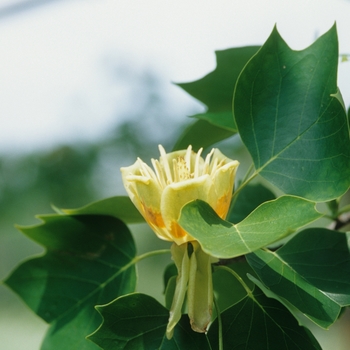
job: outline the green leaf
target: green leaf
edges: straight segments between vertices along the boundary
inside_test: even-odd
[[[121,220],[126,223],[130,224],[135,223],[141,223],[145,221],[142,216],[131,201],[128,196],[116,196],[109,198],[105,199],[92,203],[80,208],[76,209],[60,209],[60,211],[66,214],[71,215],[106,215],[115,217]]]
[[[275,253],[297,273],[305,279],[311,284],[322,291],[341,306],[346,306],[350,305],[350,242],[350,233],[346,233],[330,230],[323,228],[311,228],[302,231]]]
[[[72,348],[72,344],[79,344],[78,349],[92,349],[91,344],[84,340],[85,336],[93,331],[100,322],[99,317],[94,316],[92,312],[96,304],[106,303],[118,296],[135,291],[136,275],[133,260],[135,253],[135,246],[128,228],[119,220],[110,216],[94,215],[68,216],[54,215],[40,217],[44,223],[30,227],[22,227],[21,231],[31,239],[44,246],[47,250],[43,256],[31,259],[23,263],[9,276],[5,282],[13,291],[17,293],[32,310],[47,322],[52,324],[44,343],[43,348],[52,349],[58,344],[63,343],[65,348]]]
[[[178,272],[175,264],[173,263],[170,264],[166,266],[163,277],[164,289],[165,290],[167,286],[169,281],[172,277],[177,276]]]
[[[176,281],[178,273],[176,265],[174,263],[170,263],[166,268],[164,272],[163,279],[164,286],[165,304],[166,308],[170,310],[175,292],[176,286]]]
[[[305,318],[303,314],[286,300],[275,293],[270,289],[265,286],[257,276],[255,273],[255,276],[254,276],[248,273],[247,276],[251,282],[252,282],[264,293],[266,297],[275,299],[276,300],[286,307],[290,312],[296,319],[300,325],[304,326],[309,327],[309,323],[305,323]]]
[[[224,349],[245,349],[264,350],[269,349],[274,350],[287,349],[291,350],[298,349],[317,349],[321,350],[320,346],[309,330],[300,326],[290,312],[281,304],[276,300],[267,298],[256,286],[254,292],[243,299],[238,303],[223,312],[221,316],[223,330],[222,335]],[[208,337],[213,350],[218,350],[218,320],[216,319],[210,328],[208,333]]]
[[[174,335],[171,340],[166,339],[165,332],[169,316],[169,311],[150,296],[138,293],[133,293],[119,298],[112,302],[104,306],[100,306],[96,307],[104,320],[99,329],[88,338],[105,350],[131,350],[135,349],[140,350],[158,349],[163,350],[174,350],[187,349],[210,350],[205,335],[193,332],[190,328],[189,319],[185,314],[175,329]]]
[[[200,147],[206,148],[233,135],[238,131],[232,114],[232,100],[234,87],[240,73],[247,62],[257,51],[259,47],[252,46],[248,47],[234,48],[216,52],[217,66],[215,70],[197,81],[177,84],[179,86],[194,97],[202,102],[208,107],[208,111],[191,116],[200,120],[190,125],[182,134],[174,147],[174,150],[186,149],[191,144],[196,152]]]
[[[213,283],[215,295],[216,300],[220,311],[222,311],[233,305],[237,303],[245,297],[246,297],[247,293],[240,282],[232,274],[221,266],[224,263],[226,268],[233,270],[241,277],[248,287],[253,288],[254,284],[248,279],[247,274],[248,273],[255,275],[253,270],[243,257],[235,260],[226,265],[230,261],[221,261],[219,266],[214,267],[213,279]]]
[[[232,102],[233,92],[237,79],[243,68],[250,58],[258,51],[259,47],[257,46],[250,46],[246,47],[234,48],[215,52],[217,64],[216,69],[204,77],[196,81],[188,83],[182,83],[176,84],[194,97],[205,104],[208,108],[209,112],[232,112]]]
[[[101,323],[101,317],[91,305],[85,307],[82,305],[73,319],[69,314],[51,323],[50,327],[47,332],[42,344],[41,350],[66,349],[93,350],[100,349],[93,342],[87,341],[86,336]]]
[[[235,122],[235,121],[232,115],[232,111],[228,111],[230,112],[220,112],[212,113],[214,112],[209,112],[202,114],[197,114],[190,117],[204,120],[214,125],[232,132],[232,133],[236,133],[237,132],[237,128]]]
[[[290,266],[279,257],[278,253],[268,251],[259,250],[246,256],[247,260],[262,281],[272,292],[286,300],[317,324],[323,328],[327,328],[337,320],[341,307],[321,291],[309,283]]]
[[[169,310],[170,310],[173,303],[173,299],[175,294],[176,287],[177,275],[173,276],[168,280],[165,291],[165,307]],[[183,310],[182,310],[183,312],[185,311]],[[185,303],[184,304],[185,306]]]
[[[257,173],[286,193],[301,196],[316,201],[326,201],[337,198],[348,190],[350,183],[350,155],[349,130],[345,112],[340,100],[337,85],[338,43],[335,25],[329,32],[319,38],[313,45],[302,51],[293,51],[286,44],[275,28],[265,44],[245,67],[237,82],[233,103],[236,122],[241,138],[252,156]]]
[[[211,146],[215,143],[223,140],[234,135],[231,131],[218,127],[204,120],[198,120],[186,128],[180,136],[172,151],[186,149],[190,145],[192,145],[193,150],[197,151],[201,148],[205,149]]]
[[[171,340],[165,338],[159,349],[162,350],[181,350],[185,349],[198,350],[212,350],[208,340],[205,334],[201,333],[194,332],[191,328],[189,319],[187,315],[183,315],[182,317],[176,326],[174,334]]]
[[[315,208],[315,203],[298,197],[288,196],[282,196],[277,199],[263,204],[254,210],[251,214],[238,224],[234,225],[220,218],[212,208],[205,202],[198,200],[190,202],[182,208],[179,223],[190,235],[200,242],[203,250],[210,255],[220,258],[230,258],[248,253],[268,245],[289,235],[301,227],[323,216]]]
[[[267,188],[261,184],[257,184],[253,185],[249,184],[242,189],[239,193],[236,201],[227,218],[227,221],[234,223],[240,222],[262,203],[275,199],[275,195]]]

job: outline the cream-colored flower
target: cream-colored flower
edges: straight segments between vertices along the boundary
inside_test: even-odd
[[[167,154],[162,146],[159,146],[160,160],[152,160],[153,169],[139,158],[132,166],[121,168],[123,183],[132,201],[159,238],[174,242],[179,245],[195,240],[178,224],[181,209],[184,205],[193,200],[199,199],[208,203],[221,218],[225,218],[229,210],[236,172],[239,162],[227,158],[217,149],[213,149],[204,160],[201,156],[202,149],[195,153],[190,145],[186,150],[172,152]]]
[[[130,167],[121,168],[123,183],[132,201],[159,238],[174,242],[171,248],[172,256],[178,271],[176,286],[170,313],[166,334],[169,339],[172,337],[175,327],[182,315],[182,308],[187,297],[188,314],[192,329],[197,332],[205,332],[210,321],[212,313],[213,295],[211,264],[217,260],[202,251],[200,244],[178,224],[181,208],[189,202],[198,199],[205,201],[212,207],[221,218],[225,218],[229,210],[238,162],[228,159],[217,149],[213,149],[204,160],[201,156],[202,148],[196,154],[190,145],[186,150],[178,151],[167,154],[162,146],[159,146],[160,160],[152,160],[153,169],[139,159]]]

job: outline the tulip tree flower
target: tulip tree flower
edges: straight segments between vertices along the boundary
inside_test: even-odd
[[[136,207],[159,238],[174,242],[171,248],[172,256],[178,271],[176,286],[167,329],[167,335],[170,339],[175,326],[181,316],[181,310],[187,294],[188,313],[192,329],[198,332],[205,332],[210,321],[213,301],[213,294],[211,264],[218,260],[203,252],[198,242],[178,224],[181,208],[191,201],[198,199],[205,201],[212,207],[221,218],[225,218],[229,209],[233,190],[236,171],[239,163],[227,158],[217,149],[213,149],[204,160],[201,156],[202,149],[195,153],[190,145],[186,150],[172,152],[167,154],[162,146],[159,146],[160,154],[159,160],[152,160],[153,169],[139,158],[132,166],[121,168],[123,182],[129,196]]]

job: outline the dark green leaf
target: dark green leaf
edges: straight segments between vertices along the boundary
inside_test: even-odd
[[[192,145],[193,150],[197,151],[201,148],[205,149],[209,147],[215,143],[223,140],[234,135],[231,131],[218,127],[204,120],[198,120],[186,128],[180,136],[173,149],[174,151],[177,150],[186,149],[190,145]]]
[[[212,350],[209,344],[207,337],[202,333],[194,332],[191,328],[189,319],[187,315],[183,315],[179,322],[176,326],[173,338],[169,340],[165,338],[159,350],[182,350],[186,349],[197,350]]]
[[[231,111],[227,112],[209,112],[202,114],[198,114],[191,116],[191,117],[199,119],[204,120],[214,125],[227,130],[233,133],[237,133],[237,128]]]
[[[99,323],[100,319],[90,315],[96,304],[106,303],[118,296],[134,291],[136,282],[135,266],[132,262],[135,255],[134,243],[127,227],[119,220],[110,216],[94,215],[69,216],[53,215],[40,217],[44,222],[36,226],[20,228],[22,232],[35,241],[47,248],[47,252],[43,256],[31,259],[20,265],[5,282],[8,286],[20,296],[30,308],[47,322],[52,324],[44,344],[45,348],[49,348],[55,344],[66,344],[65,348],[71,348],[67,343],[67,335],[72,340],[72,344],[79,344],[84,341],[85,336],[93,331]],[[79,349],[92,349],[88,341],[86,347],[79,345]],[[71,333],[70,329],[74,329],[75,333]]]
[[[307,49],[300,51],[292,51],[283,40],[275,28],[265,44],[245,67],[237,82],[234,98],[234,113],[239,132],[253,159],[257,172],[286,193],[301,196],[316,201],[325,201],[337,198],[347,190],[350,184],[350,154],[349,131],[345,111],[340,100],[337,85],[338,43],[335,25],[331,30],[321,37]]]
[[[340,312],[341,308],[336,302],[331,299],[320,290],[309,283],[295,271],[275,253],[268,251],[259,250],[246,256],[249,263],[263,282],[272,292],[286,300],[291,304],[316,323],[323,328],[327,328],[335,322]]]
[[[216,52],[217,66],[215,70],[199,80],[194,82],[177,84],[187,92],[205,104],[208,108],[207,112],[192,116],[199,119],[201,119],[188,127],[180,137],[173,150],[185,149],[191,144],[196,152],[200,147],[206,148],[233,135],[237,130],[232,113],[232,100],[234,87],[240,73],[247,62],[257,51],[259,47],[254,46],[250,47],[235,48]]]
[[[221,219],[209,205],[203,201],[197,200],[189,203],[182,208],[179,223],[190,235],[200,242],[203,250],[210,255],[220,258],[230,258],[248,253],[260,248],[268,245],[289,235],[301,227],[323,216],[315,208],[315,203],[309,201],[298,197],[288,196],[282,196],[275,200],[262,204],[241,222],[235,225]]]
[[[280,300],[288,306],[297,307],[306,314],[315,316],[323,314],[328,321],[321,324],[318,320],[316,322],[325,327],[335,321],[341,306],[349,305],[350,301],[349,285],[350,265],[349,240],[349,234],[318,228],[311,228],[301,232],[281,248],[274,253],[275,258],[283,260],[283,274],[269,270],[271,265],[276,265],[273,259],[261,259],[253,254],[246,256],[249,262],[272,293]],[[309,283],[305,288],[310,291],[315,290],[312,295],[305,295],[304,290],[297,294],[288,296],[287,286],[284,280],[286,275],[285,270],[293,270],[296,277],[293,282],[302,280],[298,285],[292,286],[291,290],[299,290]],[[298,299],[298,295],[303,295],[303,302]],[[312,299],[320,296],[321,291],[321,296],[320,300]],[[275,281],[279,281],[277,287]],[[339,306],[335,305],[335,301]]]
[[[242,189],[240,193],[238,194],[238,198],[230,212],[227,218],[227,221],[234,223],[240,222],[262,203],[275,199],[275,195],[267,188],[261,184],[254,185],[248,185]]]
[[[304,350],[321,349],[315,338],[306,328],[299,326],[296,320],[288,310],[276,300],[267,298],[256,286],[253,294],[247,296],[238,303],[221,313],[223,332],[223,349],[229,349],[276,350],[295,350],[293,349]],[[208,337],[213,350],[218,350],[218,320],[216,319],[210,328],[208,333]]]
[[[175,264],[174,263],[170,263],[166,268],[164,272],[163,280],[164,282],[164,289],[166,288],[169,281],[171,277],[176,276],[177,276],[178,272]]]
[[[69,215],[106,215],[115,217],[121,220],[126,223],[132,224],[133,223],[139,223],[144,222],[143,218],[132,202],[128,196],[117,196],[101,200],[87,205],[81,208],[75,209],[61,209],[62,212]]]
[[[174,292],[175,294],[176,281],[178,273],[176,266],[173,262],[167,266],[164,272],[163,278],[164,284],[165,304],[166,308],[170,310],[171,306],[173,300]]]
[[[172,305],[175,292],[176,288],[177,276],[172,276],[168,281],[165,291],[165,307],[170,310]],[[182,310],[183,312],[186,310]]]
[[[324,292],[341,306],[345,306],[350,305],[350,245],[350,233],[346,233],[320,228],[311,228],[302,231],[275,253],[295,271],[308,281],[308,282]]]
[[[233,48],[215,52],[217,62],[217,66],[215,70],[204,77],[194,82],[177,84],[187,92],[194,97],[205,104],[208,108],[209,112],[232,112],[232,100],[233,92],[237,79],[243,68],[250,58],[256,53],[259,48],[258,46],[251,46],[249,47]]]
[[[247,294],[246,290],[242,287],[241,283],[228,271],[223,269],[220,265],[215,267],[213,275],[213,283],[216,300],[218,304],[220,312],[231,306],[235,304],[245,297]],[[240,258],[233,261],[224,267],[234,270],[240,276],[249,287],[253,288],[254,284],[247,277],[247,273],[255,275],[254,271],[252,269],[249,265],[244,258]],[[221,260],[220,264],[225,264],[227,263]]]
[[[138,293],[134,293],[119,298],[107,305],[97,307],[104,320],[100,328],[88,338],[105,350],[147,350],[151,349],[172,350],[192,349],[205,350],[209,349],[208,343],[205,335],[193,332],[190,328],[189,319],[185,314],[175,329],[174,335],[171,340],[166,339],[165,332],[169,316],[169,311],[150,296]]]
[[[68,349],[91,350],[96,350],[100,348],[97,345],[89,341],[87,341],[86,336],[92,332],[101,322],[101,317],[91,305],[82,305],[73,319],[70,315],[64,316],[56,321],[52,322],[44,339],[41,350]]]

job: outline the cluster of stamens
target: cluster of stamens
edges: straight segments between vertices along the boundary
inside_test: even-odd
[[[204,163],[200,162],[202,150],[202,147],[197,153],[193,164],[191,164],[192,154],[193,153],[191,145],[188,147],[184,156],[179,156],[175,159],[172,160],[172,171],[165,151],[163,147],[159,144],[160,160],[151,159],[154,170],[151,168],[139,158],[138,159],[141,175],[145,177],[150,178],[158,182],[161,187],[164,188],[169,184],[195,178],[207,174],[214,174],[218,168],[223,165],[225,161],[224,159],[219,162],[216,157],[211,164],[211,158],[214,152],[214,148],[206,157]]]

